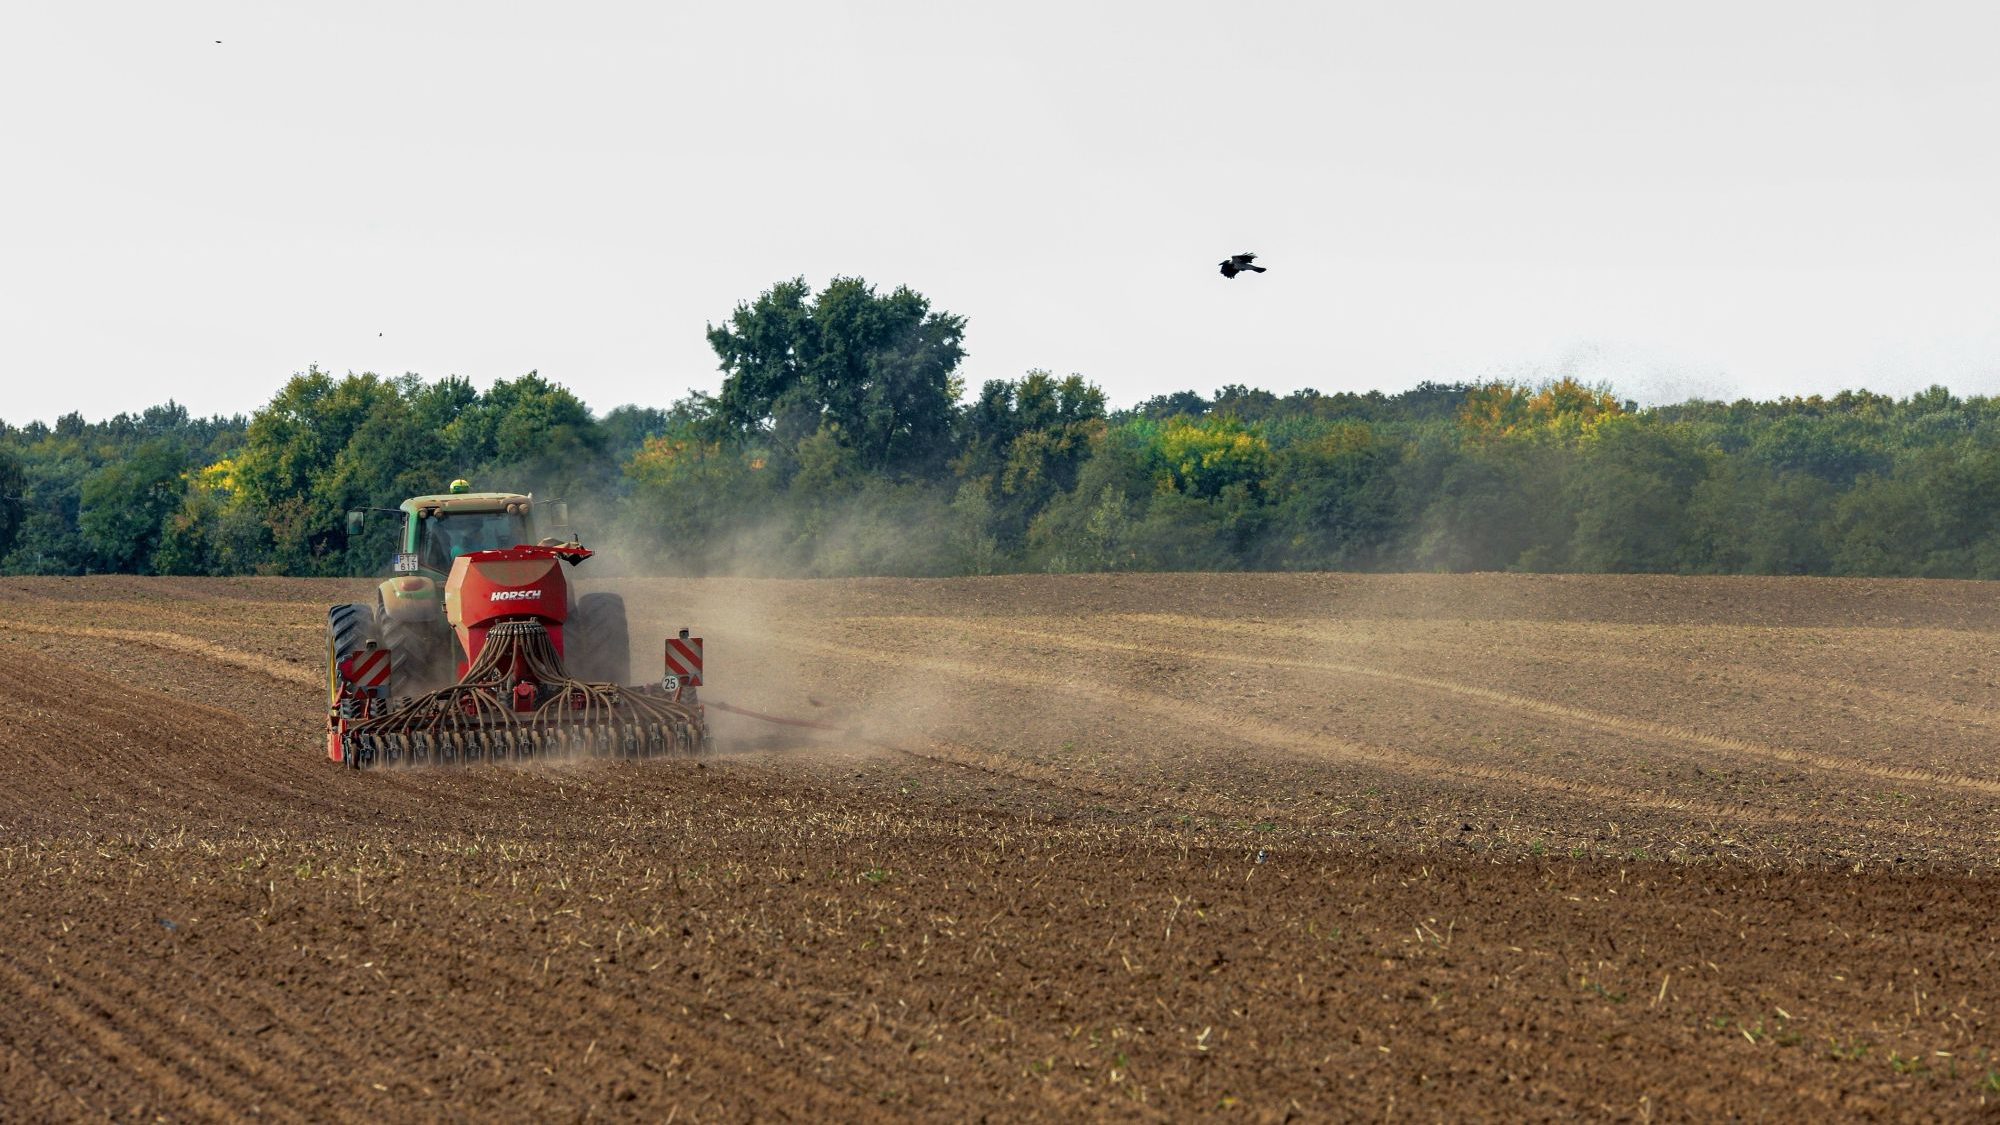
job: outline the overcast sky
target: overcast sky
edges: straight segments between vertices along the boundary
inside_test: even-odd
[[[968,320],[969,383],[1045,368],[1095,380],[1117,405],[1180,388],[1399,389],[1421,380],[1583,374],[1643,399],[1825,392],[1850,387],[2000,390],[2000,5],[1793,3],[1010,3],[587,4],[12,3],[0,19],[0,418],[101,417],[174,397],[198,413],[251,411],[304,367],[493,379],[538,369],[602,411],[626,401],[658,405],[720,381],[703,329],[781,278],[859,275],[888,289],[905,283]],[[1223,280],[1215,263],[1241,249],[1260,253],[1270,272]]]

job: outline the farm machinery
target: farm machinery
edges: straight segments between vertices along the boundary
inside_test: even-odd
[[[354,768],[403,764],[441,764],[570,756],[650,756],[698,754],[710,743],[701,688],[703,642],[684,629],[666,641],[664,674],[655,683],[628,686],[630,655],[624,601],[613,593],[572,594],[564,572],[593,556],[568,531],[566,505],[550,503],[551,526],[564,534],[531,538],[538,506],[529,494],[472,492],[461,479],[447,493],[414,497],[389,512],[402,520],[401,547],[373,602],[332,606],[328,615],[328,758]],[[369,513],[348,512],[349,534],[359,534]]]

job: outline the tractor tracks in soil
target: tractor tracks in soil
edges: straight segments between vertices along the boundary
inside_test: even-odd
[[[242,713],[182,695],[169,695],[75,661],[11,643],[0,642],[0,679],[9,683],[9,691],[0,697],[0,748],[33,767],[21,773],[11,791],[0,792],[0,820],[10,807],[32,818],[62,804],[122,819],[205,809],[240,813],[252,806],[280,810],[295,803],[303,792],[282,750],[269,745],[269,728]]]
[[[62,620],[117,629],[125,622],[144,621],[163,629],[191,634],[203,631],[229,631],[248,626],[261,631],[305,635],[324,634],[325,603],[262,602],[221,605],[212,601],[185,603],[189,608],[175,608],[176,603],[163,601],[107,600],[92,599],[77,601],[54,600],[66,610]],[[15,619],[47,624],[54,622],[30,617]],[[22,604],[14,603],[9,608],[18,612]]]
[[[1635,675],[1664,676],[1694,688],[1686,673],[1698,669],[1729,680],[1817,699],[1832,693],[1846,703],[1855,696],[1905,720],[1934,723],[1942,719],[1985,730],[2000,728],[2000,710],[1881,686],[1851,668],[1841,675],[1826,667],[1815,676],[1763,667],[1740,653],[1724,655],[1715,651],[1715,635],[1746,634],[1769,642],[1806,637],[1815,645],[1831,645],[1843,651],[1867,652],[1883,631],[1876,629],[1783,629],[1770,626],[1725,626],[1627,625],[1619,627],[1620,638],[1635,637],[1667,648],[1648,659],[1575,643],[1604,640],[1602,631],[1570,623],[1534,624],[1530,649],[1541,654],[1571,652],[1595,674],[1617,667]],[[1123,614],[1107,619],[1137,629],[1195,630],[1323,651],[1336,646],[1353,648],[1357,639],[1345,623],[1315,626],[1307,622],[1284,623],[1204,619],[1168,614]],[[1408,635],[1406,629],[1393,636],[1393,647],[1400,652],[1432,654],[1431,663],[1446,664],[1464,656],[1464,644]],[[1962,631],[1908,630],[1906,639],[1966,647],[1972,634]]]
[[[1104,776],[1044,766],[1013,756],[985,752],[956,741],[928,739],[925,750],[881,739],[862,739],[867,745],[907,758],[980,775],[1119,804],[1129,813],[1139,815],[1170,813],[1205,817],[1220,820],[1258,820],[1268,814],[1264,808],[1225,800],[1188,801],[1182,794],[1168,798],[1155,789],[1122,783]]]
[[[1031,691],[1055,691],[1145,713],[1191,728],[1201,728],[1250,740],[1280,754],[1306,752],[1335,761],[1379,768],[1402,776],[1422,778],[1450,777],[1470,782],[1493,782],[1578,800],[1610,800],[1652,810],[1766,824],[1815,824],[1865,830],[1869,824],[1816,813],[1810,816],[1751,804],[1671,797],[1659,792],[1595,782],[1559,778],[1503,767],[1478,765],[1349,739],[1241,714],[1226,714],[1170,696],[1000,666],[903,653],[887,654],[874,649],[795,636],[771,639],[773,643],[842,660],[907,668],[914,667],[968,681],[1011,684]],[[1087,645],[1107,644],[1119,651],[1158,652],[1157,647],[1078,641]],[[1025,630],[999,629],[1006,634],[1041,636]],[[1221,659],[1213,654],[1201,654],[1207,659]]]
[[[1987,708],[1863,683],[1850,676],[1836,678],[1830,675],[1820,678],[1754,666],[1742,659],[1719,659],[1705,653],[1700,657],[1704,668],[1740,682],[1816,698],[1830,690],[1843,697],[1856,697],[1910,720],[1927,721],[1946,719],[1983,730],[2000,729],[2000,712]],[[1671,666],[1663,661],[1593,651],[1587,658],[1594,669],[1619,668],[1638,674],[1671,674]],[[1399,648],[1431,652],[1444,661],[1457,651],[1447,642],[1417,639],[1398,640]],[[1300,629],[1297,637],[1323,646],[1336,639],[1326,633]]]
[[[89,638],[118,641],[196,657],[254,673],[285,683],[316,686],[324,686],[322,675],[301,666],[233,649],[187,634],[168,631],[123,629],[89,626],[47,625],[11,620],[0,621],[0,634],[10,632],[66,638]]]
[[[1622,735],[1674,744],[1694,749],[1894,783],[1916,784],[2000,797],[2000,780],[1925,769],[1887,767],[1701,731],[1690,727],[1609,713],[1440,678],[1346,662],[1183,648],[1154,644],[1096,639],[1015,626],[992,625],[980,620],[956,619],[948,626],[961,631],[1030,640],[1060,648],[1131,655],[1164,654],[1196,661],[1217,662],[1364,678],[1464,699],[1512,711],[1546,717]],[[862,619],[875,623],[923,621],[934,629],[942,624],[934,619],[876,618]],[[1179,618],[1186,628],[1214,631],[1218,623]]]

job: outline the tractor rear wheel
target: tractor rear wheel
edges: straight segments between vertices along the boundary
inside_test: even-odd
[[[456,680],[450,631],[441,621],[414,622],[395,618],[384,613],[381,617],[380,633],[382,643],[391,653],[391,698],[397,700],[448,686]]]
[[[591,593],[580,596],[563,629],[565,665],[570,676],[587,682],[625,685],[630,682],[630,646],[625,603],[620,595],[609,593]]]
[[[339,693],[337,665],[362,648],[374,635],[374,613],[368,605],[358,603],[331,606],[328,612],[329,676],[329,703],[336,701]]]
[[[342,760],[337,710],[341,692],[338,666],[365,646],[374,636],[374,613],[367,605],[358,603],[331,606],[328,612],[328,649],[327,682],[329,720],[328,754],[331,760]]]

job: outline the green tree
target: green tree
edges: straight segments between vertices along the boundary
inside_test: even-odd
[[[1157,429],[1154,439],[1160,471],[1156,481],[1160,490],[1180,492],[1203,499],[1214,499],[1233,486],[1239,486],[1252,495],[1260,493],[1271,466],[1271,451],[1268,440],[1232,416],[1211,416],[1196,420],[1172,418]]]
[[[1989,579],[2000,577],[2000,451],[1989,445],[1964,442],[1930,456],[1924,492],[1937,540],[1924,566],[1924,573]]]
[[[1475,448],[1457,448],[1454,443],[1421,443],[1398,469],[1397,491],[1409,497],[1415,516],[1408,523],[1399,557],[1420,568],[1452,572],[1511,569],[1548,570],[1562,569],[1575,524],[1574,513],[1562,500],[1564,475],[1575,454],[1547,443],[1503,441]]]
[[[1938,539],[1919,475],[1906,472],[1892,475],[1864,474],[1836,501],[1830,524],[1834,573],[1859,576],[1912,576],[1922,574]]]
[[[25,478],[19,457],[10,449],[0,446],[0,558],[4,558],[11,550],[20,525]],[[5,436],[4,425],[0,425],[0,436]]]
[[[949,573],[961,575],[986,575],[995,573],[1002,556],[998,540],[991,532],[994,516],[994,508],[990,498],[990,481],[975,478],[962,483],[951,504],[945,550]]]
[[[78,530],[92,557],[93,569],[122,573],[142,573],[148,571],[168,514],[179,506],[185,489],[182,477],[186,457],[175,441],[157,438],[140,443],[128,456],[93,471],[80,482]]]
[[[1091,455],[1094,440],[1105,428],[1105,403],[1102,391],[1075,374],[1059,380],[1039,369],[1016,381],[989,380],[966,411],[960,426],[962,448],[953,468],[966,480],[982,482],[992,508],[991,525],[1004,548],[1018,547],[1032,518],[1056,497],[1075,487],[1079,470]]]
[[[1705,573],[1785,575],[1827,573],[1833,562],[1826,543],[1826,525],[1832,516],[1837,489],[1826,481],[1807,473],[1780,473],[1747,458],[1716,457],[1706,478],[1696,485],[1687,504],[1691,540],[1690,569]]]
[[[1131,546],[1135,510],[1142,510],[1153,493],[1157,457],[1151,443],[1158,427],[1140,420],[1104,429],[1091,440],[1091,456],[1081,465],[1075,487],[1054,499],[1032,521],[1027,534],[1028,559],[1037,568],[1056,572],[1131,569],[1139,562]]]
[[[1622,414],[1598,424],[1583,443],[1582,456],[1573,467],[1567,496],[1575,516],[1575,531],[1567,564],[1591,572],[1670,572],[1686,568],[1693,553],[1688,507],[1693,491],[1708,473],[1706,457],[1684,426],[1652,425]]]
[[[1244,483],[1228,485],[1218,496],[1206,498],[1173,489],[1157,491],[1149,498],[1142,516],[1126,535],[1131,568],[1170,571],[1235,569],[1241,566],[1243,557],[1256,543],[1264,526],[1264,513]]]
[[[627,460],[624,473],[632,483],[632,494],[622,514],[621,537],[643,548],[658,569],[699,575],[738,568],[739,554],[762,548],[757,525],[770,500],[770,476],[760,460],[706,438],[690,426],[678,431],[646,439],[640,451]]]
[[[477,421],[483,439],[477,448],[486,462],[509,466],[524,466],[539,463],[579,463],[595,454],[601,443],[588,408],[572,392],[531,372],[515,380],[497,380],[466,415]]]
[[[1748,451],[1752,458],[1779,471],[1806,472],[1842,486],[1850,485],[1862,472],[1886,472],[1893,461],[1883,446],[1885,426],[1853,415],[1819,415],[1795,414],[1778,418],[1755,433]]]
[[[1380,548],[1396,533],[1401,499],[1394,470],[1402,458],[1403,444],[1384,439],[1366,422],[1340,422],[1309,438],[1287,444],[1275,450],[1270,482],[1274,505],[1268,563],[1285,568],[1338,568],[1379,564]]]
[[[359,431],[374,421],[373,434],[391,428],[380,415],[402,411],[399,386],[372,374],[350,375],[338,380],[314,367],[292,378],[264,409],[253,415],[236,466],[236,480],[245,502],[258,513],[268,534],[269,557],[283,573],[302,575],[345,573],[349,564],[343,511],[352,505],[385,503],[382,497],[364,493],[356,478],[356,455],[341,459]]]
[[[777,284],[752,303],[739,304],[726,324],[708,327],[708,339],[726,375],[717,403],[717,421],[738,440],[768,436],[787,478],[797,446],[829,423],[837,425],[862,470],[906,477],[934,474],[948,458],[958,387],[953,374],[963,357],[964,318],[932,310],[927,299],[904,286],[885,296],[859,278],[835,278],[817,297],[802,278]]]
[[[666,435],[674,430],[678,420],[669,411],[657,408],[626,405],[612,410],[597,422],[606,455],[622,463],[638,453],[647,440]]]
[[[23,428],[28,444],[22,453],[17,498],[19,518],[8,554],[0,565],[7,573],[53,575],[80,574],[90,568],[93,554],[77,528],[82,482],[96,467],[83,442],[81,419],[72,427],[59,422],[55,430]]]

